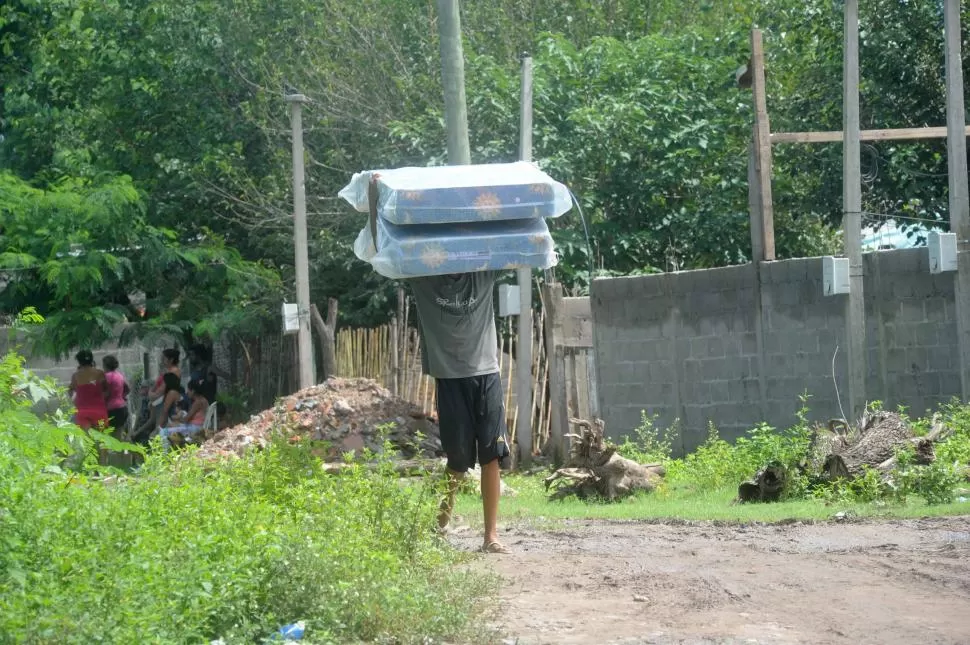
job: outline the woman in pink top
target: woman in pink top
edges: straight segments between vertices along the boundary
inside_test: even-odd
[[[110,426],[116,430],[115,436],[120,436],[128,424],[128,416],[127,399],[130,389],[123,374],[118,369],[119,363],[116,357],[112,355],[108,355],[101,359],[107,385],[107,398],[106,405]]]
[[[74,402],[76,410],[75,423],[83,429],[108,427],[108,417],[106,405],[107,383],[104,372],[95,367],[93,353],[89,350],[81,350],[76,355],[78,367],[71,380],[69,390],[74,396]]]

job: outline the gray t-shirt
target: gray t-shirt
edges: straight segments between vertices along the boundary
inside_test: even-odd
[[[477,272],[460,274],[414,278],[408,280],[415,298],[422,344],[422,365],[425,372],[436,379],[461,378],[499,372],[496,329],[493,306],[493,291],[499,272]]]

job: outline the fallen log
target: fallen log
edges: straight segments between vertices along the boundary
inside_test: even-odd
[[[884,411],[875,411],[865,413],[856,432],[847,434],[844,441],[833,442],[831,451],[824,459],[821,470],[824,478],[830,481],[853,478],[863,475],[867,468],[875,469],[893,458],[898,449],[907,445],[914,439],[914,433],[909,423],[900,414]],[[930,448],[932,451],[932,441],[928,441]],[[926,446],[921,449],[926,453]]]
[[[888,474],[898,465],[897,452],[909,446],[914,450],[914,464],[925,465],[935,461],[935,444],[947,438],[952,430],[942,423],[939,415],[934,415],[929,433],[918,438],[909,423],[900,415],[892,412],[877,411],[866,413],[855,432],[847,433],[844,440],[832,442],[832,451],[825,456],[820,470],[823,478],[832,481],[839,478],[848,479],[861,476],[867,467]]]
[[[779,464],[771,464],[758,471],[751,480],[743,482],[739,485],[737,501],[741,503],[754,502],[771,502],[778,501],[783,494],[788,482],[787,470]]]
[[[566,464],[544,480],[547,491],[553,485],[558,486],[549,498],[557,500],[572,495],[582,498],[599,497],[611,501],[628,495],[638,490],[652,491],[666,473],[663,464],[640,464],[616,453],[616,448],[603,440],[604,422],[598,418],[591,421],[570,418],[571,424],[580,428],[579,434],[569,434],[565,436],[575,439]]]

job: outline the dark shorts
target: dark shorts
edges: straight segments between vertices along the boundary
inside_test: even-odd
[[[483,466],[499,458],[502,469],[507,467],[510,456],[501,379],[497,373],[454,379],[436,379],[437,403],[442,447],[447,456],[447,467],[454,472],[465,472],[474,465],[476,460]]]
[[[116,430],[124,430],[128,422],[128,409],[125,407],[108,410],[109,425]]]

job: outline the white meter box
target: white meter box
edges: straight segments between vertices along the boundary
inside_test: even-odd
[[[846,294],[850,293],[849,270],[849,262],[848,258],[839,258],[831,256],[823,256],[823,293],[827,296],[831,295]]]
[[[942,233],[938,231],[930,231],[927,240],[930,273],[935,274],[957,270],[957,242],[955,233]]]
[[[499,316],[504,317],[520,314],[520,289],[519,285],[502,284],[498,288],[499,302]]]
[[[284,334],[294,334],[298,332],[299,328],[299,324],[298,305],[295,303],[283,303],[282,307],[283,327]]]

